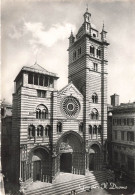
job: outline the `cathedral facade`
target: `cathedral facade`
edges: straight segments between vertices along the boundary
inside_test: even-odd
[[[24,66],[15,79],[15,91],[13,95],[12,137],[12,170],[13,180],[18,183],[20,179],[25,183],[38,180],[45,182],[52,182],[60,172],[65,172],[85,175],[88,171],[101,170],[105,159],[105,143],[107,136],[107,63],[107,46],[109,45],[106,39],[107,32],[102,27],[101,37],[95,26],[91,22],[91,15],[87,9],[84,15],[84,21],[75,38],[72,32],[69,38],[69,46],[68,51],[69,55],[68,74],[68,85],[59,91],[56,89],[58,76],[56,74],[49,72],[36,63],[32,66]]]

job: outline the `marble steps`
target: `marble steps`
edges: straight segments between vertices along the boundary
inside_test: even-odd
[[[85,176],[81,175],[80,178],[78,178],[64,182],[62,182],[52,183],[51,186],[47,186],[43,188],[39,188],[35,190],[29,191],[25,191],[26,195],[66,195],[70,194],[71,190],[76,190],[76,193],[79,193],[84,191],[84,188],[87,189],[91,186],[96,187],[100,186],[100,184],[106,181],[106,175],[105,173],[100,171],[101,172],[89,172],[89,174]]]

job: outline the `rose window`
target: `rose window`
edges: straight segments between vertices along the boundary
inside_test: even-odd
[[[65,98],[64,99],[62,102],[62,110],[66,116],[70,117],[74,117],[77,116],[80,110],[80,106],[79,102],[76,98],[72,96],[69,96]]]

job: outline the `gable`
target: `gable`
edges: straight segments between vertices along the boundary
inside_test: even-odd
[[[57,93],[59,93],[59,95],[64,95],[65,96],[69,95],[76,96],[81,96],[79,97],[83,98],[83,96],[77,88],[76,88],[72,82],[71,82]]]

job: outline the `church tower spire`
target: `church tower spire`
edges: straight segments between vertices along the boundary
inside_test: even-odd
[[[107,41],[106,37],[107,33],[105,30],[105,26],[103,21],[103,25],[101,33],[101,38],[102,42],[106,41],[105,42]]]
[[[79,29],[76,35],[75,41],[72,34],[71,32],[70,40],[74,40],[72,41],[72,45],[70,44],[68,49],[69,53],[68,78],[70,83],[72,81],[73,83],[84,96],[84,119],[85,123],[84,127],[86,142],[87,144],[89,141],[89,125],[92,124],[94,125],[99,124],[102,129],[101,140],[102,145],[107,137],[107,114],[106,116],[107,110],[107,66],[108,62],[107,55],[107,47],[109,44],[106,39],[106,33],[104,25],[101,33],[101,37],[100,39],[99,32],[96,27],[91,21],[91,13],[89,13],[87,6],[85,14],[84,12],[84,21],[82,25]],[[95,118],[93,117],[95,114]]]

